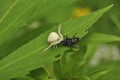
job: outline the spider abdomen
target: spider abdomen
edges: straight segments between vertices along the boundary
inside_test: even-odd
[[[59,39],[59,35],[55,32],[51,32],[48,37],[48,43],[51,43],[57,41]]]

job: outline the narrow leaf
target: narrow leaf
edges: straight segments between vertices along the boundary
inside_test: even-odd
[[[98,47],[98,45],[88,45],[87,48],[87,50],[85,54],[83,59],[87,61],[85,62],[89,62],[91,58],[92,58],[95,53],[95,52]]]
[[[120,41],[120,37],[118,36],[106,34],[100,33],[88,33],[88,35],[87,35],[82,39],[81,40],[79,43],[81,45],[95,44],[106,43],[107,42],[111,42]]]
[[[113,14],[111,14],[110,17],[113,22],[116,26],[119,31],[120,31],[120,22],[118,18]]]
[[[100,70],[95,72],[88,75],[92,80],[96,80],[97,79],[101,76],[106,74],[107,73],[111,70],[112,66],[108,66],[110,67],[106,67]]]

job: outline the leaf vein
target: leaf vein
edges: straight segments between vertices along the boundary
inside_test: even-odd
[[[4,14],[0,20],[0,23],[2,23],[2,22],[8,14],[13,8],[16,4],[18,0],[16,0],[10,7],[9,9],[8,7],[8,9],[5,14]]]
[[[29,56],[33,54],[42,49],[43,48],[39,48],[35,50],[29,54],[17,59],[16,60],[11,62],[8,64],[1,67],[0,70],[1,70],[9,66],[10,65],[11,65],[23,59],[24,59]]]
[[[17,17],[15,18],[17,19],[13,19],[15,20],[11,22],[11,24],[2,31],[1,30],[0,36],[4,34],[6,30],[7,31],[17,20],[18,19],[29,9],[35,4],[40,0],[37,1],[33,4],[30,6],[29,4],[29,7],[25,9],[24,10],[22,14]]]

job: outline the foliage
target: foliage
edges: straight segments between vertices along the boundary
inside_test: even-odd
[[[7,1],[1,0],[0,7],[0,58],[1,56],[0,65],[0,79],[3,80],[57,80],[95,80],[99,78],[101,76],[109,72],[112,68],[111,66],[101,67],[101,69],[97,69],[96,71],[87,72],[90,70],[87,70],[88,65],[91,58],[94,53],[93,52],[90,48],[94,48],[94,49],[98,46],[89,47],[89,45],[93,44],[97,45],[102,43],[115,42],[120,41],[120,37],[118,36],[107,34],[100,33],[96,32],[88,32],[91,31],[92,24],[96,23],[101,16],[110,9],[113,5],[110,5],[107,7],[100,9],[85,16],[71,19],[69,19],[71,14],[69,13],[72,11],[74,4],[78,0],[72,0],[68,1],[60,0],[59,1],[55,0],[31,0],[27,1],[23,0],[11,0]],[[78,37],[82,40],[76,44],[80,46],[81,47],[76,48],[72,48],[66,47],[61,44],[60,44],[58,49],[54,50],[50,48],[49,50],[45,51],[43,50],[48,46],[47,42],[47,38],[50,32],[57,31],[57,26],[59,21],[62,26],[62,34],[71,37],[76,33],[77,33],[76,37]],[[115,21],[118,28],[119,28],[119,24],[115,17],[114,16],[110,17]],[[39,23],[38,24],[37,26],[30,26],[35,22]],[[20,30],[21,31],[23,32],[19,35]]]

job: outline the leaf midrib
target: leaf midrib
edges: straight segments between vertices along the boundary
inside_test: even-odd
[[[29,54],[19,58],[14,61],[13,61],[8,64],[1,67],[0,70],[1,70],[9,66],[10,65],[15,63],[31,55],[35,53],[40,50],[42,50],[43,47],[42,47],[40,48],[39,48],[35,50]]]

